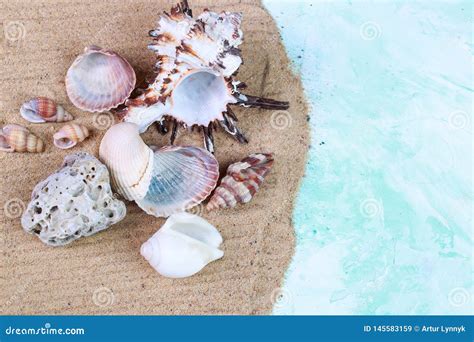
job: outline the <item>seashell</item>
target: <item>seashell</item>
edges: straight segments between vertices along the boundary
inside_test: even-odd
[[[83,236],[89,236],[103,230],[125,218],[126,210],[125,204],[116,198],[111,190],[109,173],[106,167],[95,157],[85,152],[81,152],[66,156],[61,169],[52,174],[47,178],[36,185],[32,193],[31,201],[22,215],[21,222],[23,228],[26,232],[37,235],[42,242],[51,246],[61,246],[69,243]]]
[[[62,149],[68,149],[74,147],[78,142],[82,142],[84,140],[89,136],[89,132],[88,128],[82,125],[74,123],[70,123],[72,124],[67,124],[63,126],[60,130],[53,135],[53,141],[55,146]]]
[[[38,153],[44,151],[44,142],[39,138],[33,134],[26,128],[20,125],[14,124],[8,124],[1,129],[0,134],[0,151],[11,152],[27,152]]]
[[[209,263],[223,257],[224,253],[219,247],[223,240],[217,229],[201,217],[187,213],[179,213],[170,216],[162,227],[149,239],[141,246],[140,252],[143,256],[157,272],[166,277],[175,278],[182,278],[192,276],[201,270]]]
[[[265,177],[271,169],[274,161],[273,154],[257,153],[250,155],[239,162],[230,165],[227,170],[227,174],[222,180],[220,184],[216,189],[206,207],[208,211],[220,208],[229,208],[234,207],[239,203],[245,203],[249,202],[258,190],[263,182]]]
[[[56,122],[64,122],[68,121],[73,120],[73,116],[65,110],[62,106],[58,105],[52,100],[48,98],[44,97],[36,97],[26,102],[21,106],[20,111],[21,116],[26,120],[33,123]]]
[[[111,127],[104,136],[100,144],[99,155],[102,161],[107,165],[110,170],[114,187],[124,198],[135,201],[146,213],[159,217],[166,217],[172,214],[186,210],[202,202],[212,191],[216,185],[218,177],[218,163],[214,156],[205,150],[197,147],[166,146],[154,151],[144,143],[139,134],[137,125],[130,123],[120,123]]]
[[[119,111],[120,118],[127,122],[133,122],[139,126],[140,132],[144,132],[152,123],[157,122],[161,132],[166,133],[168,124],[172,121],[173,127],[170,137],[171,146],[176,136],[178,124],[190,127],[196,125],[203,131],[205,147],[210,151],[214,151],[213,134],[214,123],[218,123],[225,131],[241,143],[247,143],[247,140],[236,124],[237,120],[230,106],[235,105],[283,110],[288,108],[289,103],[242,94],[240,90],[246,85],[233,79],[242,63],[239,46],[242,42],[243,34],[240,28],[242,17],[241,13],[223,12],[219,14],[206,10],[196,19],[192,18],[191,11],[185,2],[172,8],[171,14],[165,13],[160,16],[156,28],[149,33],[154,41],[148,48],[157,54],[156,78],[137,97],[127,100],[124,109]]]
[[[136,79],[135,73],[129,62],[115,52],[95,46],[92,46],[85,49],[84,53],[77,57],[69,69],[66,76],[66,87],[67,93],[72,103],[77,107],[83,110],[93,112],[99,112],[108,110],[116,107],[127,99],[135,87]]]

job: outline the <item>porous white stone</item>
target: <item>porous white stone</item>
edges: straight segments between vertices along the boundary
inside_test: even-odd
[[[59,246],[67,244],[83,236],[89,236],[105,229],[123,219],[126,213],[126,208],[123,202],[115,198],[111,190],[109,173],[105,165],[92,155],[84,152],[80,152],[65,157],[62,168],[38,184],[34,188],[31,201],[21,218],[21,223],[25,231],[37,235],[41,241],[50,246]]]

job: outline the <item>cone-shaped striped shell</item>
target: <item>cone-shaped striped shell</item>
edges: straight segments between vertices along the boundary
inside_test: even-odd
[[[55,146],[62,149],[66,149],[74,147],[78,142],[82,142],[84,140],[89,136],[89,132],[88,128],[82,125],[71,123],[72,124],[67,124],[63,126],[60,130],[53,135],[53,141]]]
[[[227,170],[227,175],[222,179],[221,183],[216,189],[209,202],[206,207],[209,211],[219,208],[229,208],[234,207],[239,203],[246,203],[250,201],[254,195],[259,189],[269,171],[270,171],[273,164],[273,154],[256,153],[250,155],[241,161],[230,165]]]
[[[61,106],[56,104],[56,102],[48,98],[44,97],[36,97],[24,103],[20,109],[20,113],[23,118],[28,121],[33,123],[56,122],[64,122],[68,121],[73,120],[73,116],[69,113]]]
[[[1,129],[0,134],[0,151],[11,152],[25,152],[38,153],[44,151],[44,144],[42,140],[33,134],[26,128],[20,125],[14,124],[8,124]]]
[[[215,187],[219,176],[218,167],[218,162],[212,154],[201,148],[189,146],[185,147],[177,146],[167,146],[162,148],[154,153],[154,162],[151,181],[146,194],[144,198],[135,201],[146,213],[159,217],[166,217],[170,215],[190,208],[200,203],[210,194]]]
[[[69,69],[66,76],[66,85],[67,93],[72,103],[77,107],[83,110],[93,112],[99,112],[108,110],[116,107],[127,99],[135,87],[136,77],[134,70],[126,60],[113,51],[105,50],[95,46],[92,46],[85,49],[85,51],[82,55],[78,56]]]

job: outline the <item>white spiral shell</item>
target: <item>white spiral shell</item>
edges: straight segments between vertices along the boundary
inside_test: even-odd
[[[223,240],[216,228],[201,217],[187,213],[181,213],[170,216],[164,225],[149,239],[141,246],[140,252],[143,256],[157,272],[166,277],[175,278],[180,278],[192,276],[201,270],[209,263],[223,257],[224,253],[219,247]]]

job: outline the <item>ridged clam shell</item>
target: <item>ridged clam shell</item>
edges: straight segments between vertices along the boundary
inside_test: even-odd
[[[220,184],[216,189],[209,202],[206,206],[207,210],[213,210],[219,208],[229,208],[234,207],[239,203],[245,203],[249,202],[258,190],[263,182],[265,177],[271,169],[274,161],[273,154],[260,153],[256,153],[250,155],[239,162],[230,165],[227,170],[227,174],[222,180]]]
[[[36,97],[26,102],[21,106],[20,111],[21,116],[26,120],[33,123],[56,122],[64,122],[68,121],[73,120],[73,116],[69,113],[65,111],[63,107],[59,105],[54,101],[48,98],[44,97]]]
[[[178,213],[170,216],[162,227],[149,239],[142,245],[140,251],[142,255],[158,273],[164,276],[172,278],[180,278],[192,276],[198,272],[209,263],[222,257],[225,254],[218,248],[222,242],[222,238],[217,229],[201,217],[187,213]]]
[[[33,134],[26,128],[20,125],[14,124],[8,124],[1,129],[0,134],[0,150],[7,152],[25,152],[38,153],[44,151],[44,142],[39,138]]]
[[[67,93],[72,103],[77,107],[83,110],[93,112],[99,112],[108,110],[116,107],[127,99],[135,87],[136,79],[135,73],[129,62],[115,52],[94,46],[85,49],[85,51],[82,55],[78,56],[69,69],[66,76],[66,85]]]
[[[134,200],[146,213],[159,217],[166,217],[174,213],[186,210],[202,202],[212,191],[215,187],[218,179],[218,163],[214,156],[207,151],[201,148],[190,146],[183,147],[179,146],[167,146],[162,148],[154,153],[154,162],[151,181],[148,187],[149,188],[144,198]]]
[[[130,123],[120,123],[110,127],[102,139],[99,150],[100,159],[107,165],[111,174],[112,184],[116,191],[128,200],[133,200],[144,197],[151,179],[153,152],[143,141],[139,135],[137,126]]]
[[[99,151],[100,158],[109,168],[115,189],[128,200],[134,200],[143,210],[152,215],[163,217],[188,209],[200,203],[211,193],[217,183],[218,175],[218,164],[213,155],[203,149],[195,147],[167,146],[155,151],[148,147],[140,137],[137,125],[130,123],[120,123],[113,126],[107,131],[102,140]]]
[[[89,132],[88,128],[82,125],[74,123],[70,123],[72,124],[67,124],[63,126],[60,130],[53,135],[53,141],[55,146],[62,149],[66,149],[74,147],[78,142],[82,142],[84,140],[89,136]]]

